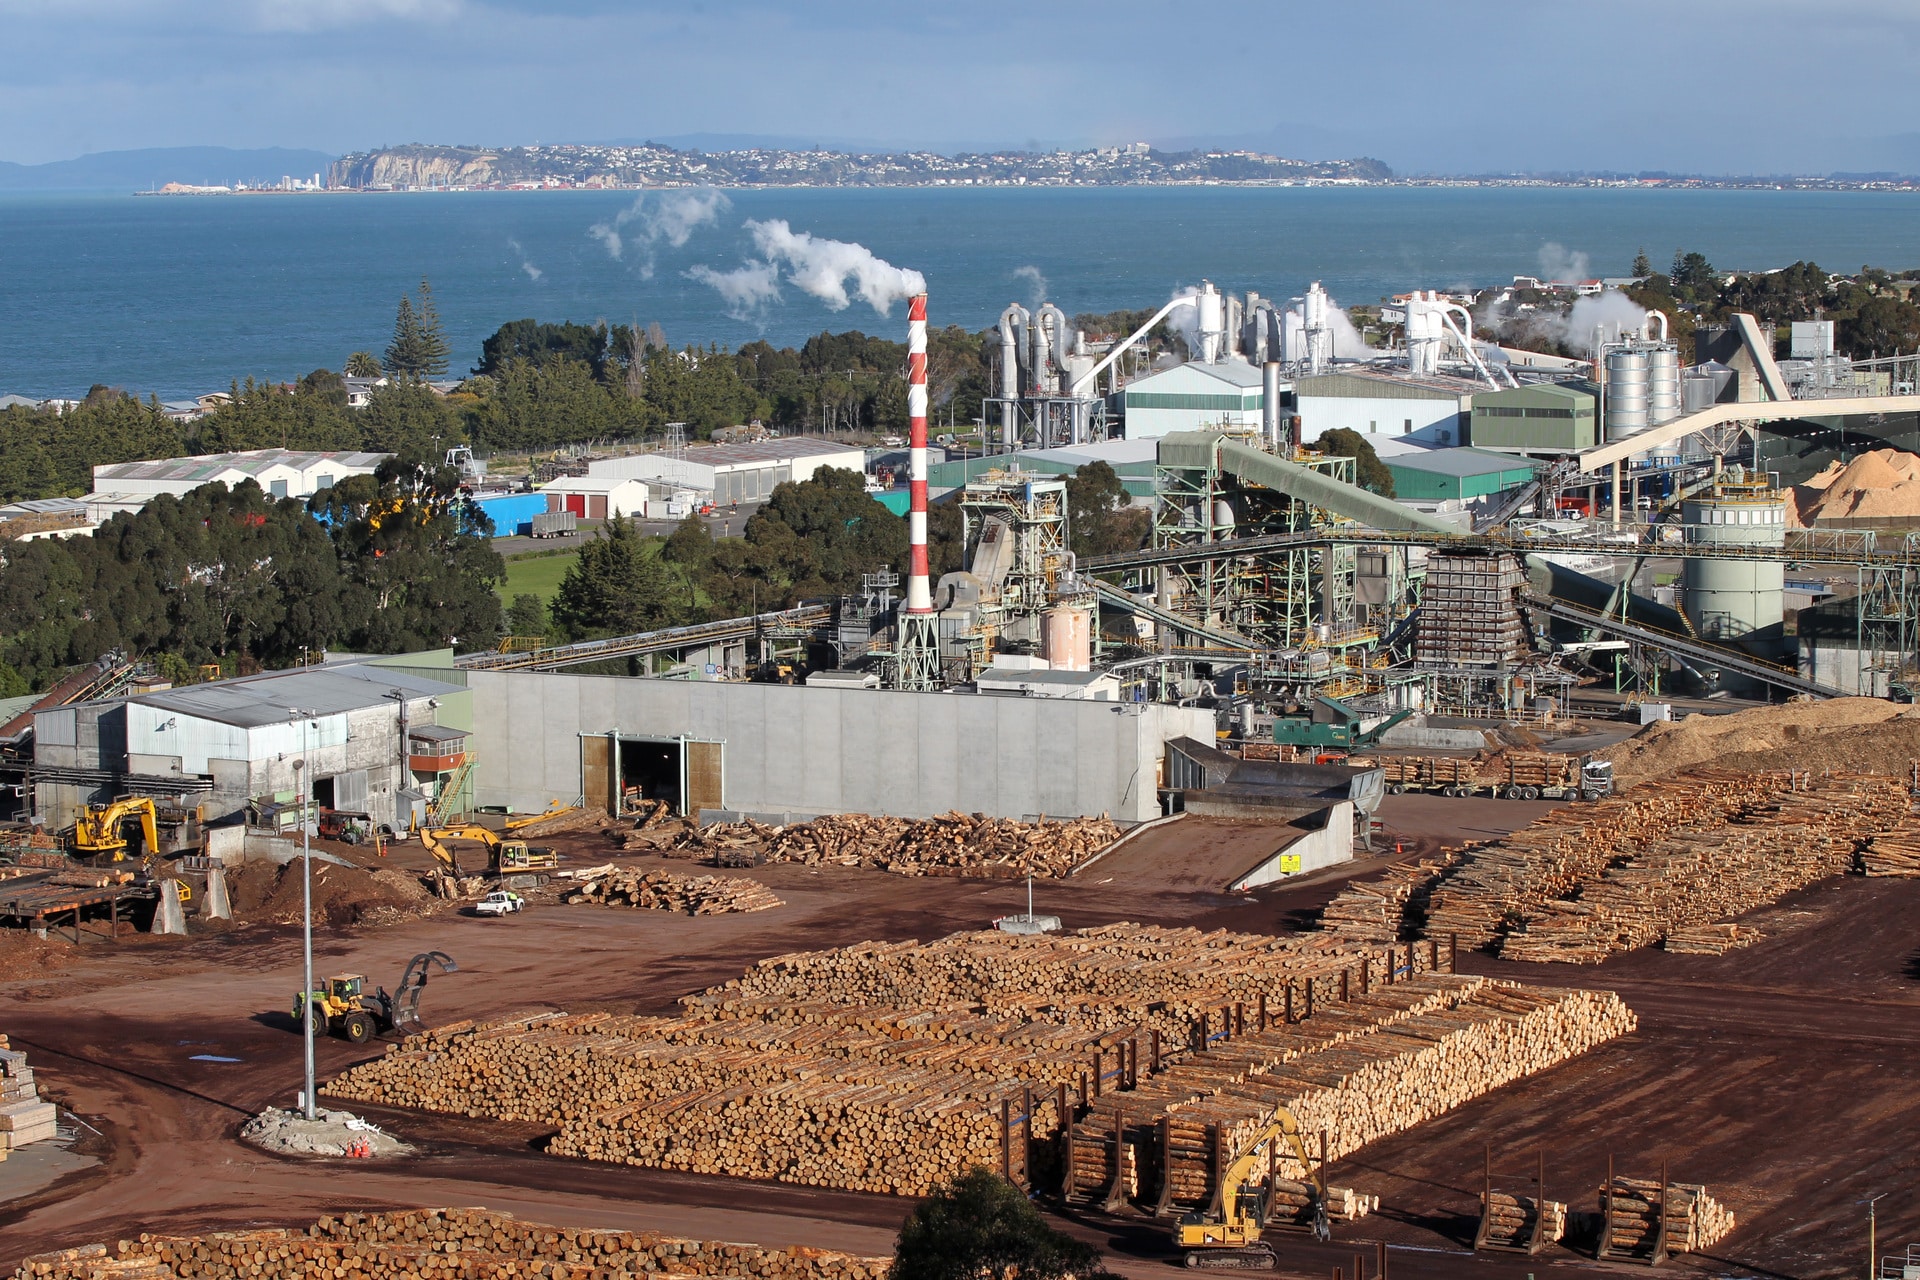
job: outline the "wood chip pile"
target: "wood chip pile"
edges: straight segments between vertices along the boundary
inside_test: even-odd
[[[681,875],[666,871],[608,866],[574,874],[574,887],[562,891],[562,900],[569,904],[596,904],[668,911],[696,916],[759,911],[785,905],[768,887],[748,878]]]
[[[762,1280],[883,1280],[893,1261],[802,1247],[777,1249],[756,1245],[693,1240],[653,1233],[550,1227],[482,1209],[434,1209],[325,1217],[309,1228],[220,1232],[195,1237],[144,1233],[110,1247],[100,1244],[28,1256],[15,1271],[16,1280],[326,1280],[347,1275],[364,1280],[491,1280],[495,1277],[664,1275]]]
[[[1025,1171],[1035,1148],[1054,1149],[1064,1119],[1086,1121],[1106,1099],[1131,1098],[1185,1115],[1238,1089],[1222,1066],[1252,1054],[1263,1096],[1297,1098],[1350,1149],[1512,1079],[1522,1042],[1532,1046],[1531,1071],[1632,1024],[1612,995],[1534,993],[1431,973],[1432,949],[1402,949],[1389,986],[1385,956],[1340,948],[1321,934],[1282,939],[1125,925],[1064,935],[959,934],[932,944],[874,944],[767,960],[741,979],[689,998],[679,1019],[543,1014],[427,1031],[336,1078],[325,1090],[331,1098],[553,1125],[552,1154],[852,1190],[916,1196],[978,1164]],[[1236,1033],[1204,1055],[1192,1051],[1201,1027]],[[1250,1105],[1235,1092],[1226,1122],[1238,1123]],[[1564,1007],[1565,1028],[1554,1033],[1544,1009]]]
[[[775,827],[749,820],[684,831],[673,841],[676,853],[692,852],[726,866],[770,862],[869,867],[905,875],[955,875],[988,878],[1061,877],[1120,837],[1120,827],[1105,816],[1033,823],[952,812],[937,818],[921,820],[854,814],[824,816],[809,822]]]
[[[1599,1206],[1603,1219],[1611,1222],[1606,1239],[1607,1252],[1615,1256],[1646,1257],[1653,1251],[1659,1226],[1660,1182],[1616,1176],[1609,1187],[1600,1187]],[[1735,1216],[1697,1184],[1668,1183],[1666,1201],[1666,1249],[1671,1253],[1696,1252],[1713,1247],[1736,1228]]]
[[[1635,1028],[1633,1013],[1611,992],[1526,988],[1469,977],[1433,973],[1322,1011],[1304,1023],[1241,1036],[1202,1055],[1189,1055],[1140,1090],[1103,1096],[1074,1125],[1068,1193],[1099,1199],[1113,1183],[1116,1146],[1141,1169],[1138,1194],[1150,1203],[1202,1208],[1211,1200],[1223,1161],[1249,1146],[1281,1106],[1300,1121],[1311,1157],[1318,1158],[1318,1132],[1326,1132],[1328,1160],[1335,1160],[1530,1074],[1548,1068]],[[1277,1160],[1281,1177],[1304,1179],[1311,1174],[1284,1145]]]
[[[1756,909],[1819,880],[1848,872],[1869,837],[1902,821],[1908,806],[1905,783],[1890,777],[1871,775],[1805,780],[1804,789],[1784,791],[1730,813],[1712,812],[1702,821],[1679,821],[1659,839],[1641,840],[1631,849],[1615,845],[1616,861],[1577,887],[1577,894],[1515,912],[1522,926],[1506,935],[1499,952],[1512,960],[1598,963],[1610,955],[1658,944],[1673,930],[1705,925]],[[1739,942],[1737,930],[1726,938],[1730,946]]]

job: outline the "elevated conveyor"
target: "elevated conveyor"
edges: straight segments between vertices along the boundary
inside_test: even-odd
[[[1096,579],[1093,587],[1101,600],[1122,611],[1148,618],[1182,633],[1208,642],[1216,649],[1243,652],[1260,652],[1265,647],[1234,633],[1205,627],[1182,615],[1139,601],[1122,589]]]
[[[808,606],[787,610],[520,652],[485,652],[460,655],[454,662],[463,670],[553,670],[603,660],[677,651],[748,639],[768,631],[808,629],[826,624],[833,615],[828,606]]]
[[[1805,679],[1795,671],[1753,657],[1740,652],[1681,635],[1627,621],[1546,596],[1530,594],[1523,597],[1522,604],[1557,619],[1664,650],[1690,659],[1701,666],[1733,672],[1793,693],[1825,698],[1848,696],[1842,691]]]

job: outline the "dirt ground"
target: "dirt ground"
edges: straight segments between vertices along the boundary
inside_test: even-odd
[[[1640,1031],[1585,1057],[1369,1148],[1330,1169],[1331,1180],[1382,1196],[1382,1211],[1321,1246],[1283,1241],[1289,1274],[1325,1276],[1385,1239],[1400,1275],[1515,1277],[1544,1268],[1611,1271],[1564,1249],[1533,1258],[1476,1258],[1468,1252],[1486,1144],[1506,1168],[1546,1151],[1548,1195],[1589,1211],[1611,1152],[1625,1173],[1704,1182],[1742,1221],[1713,1257],[1675,1262],[1686,1273],[1784,1278],[1855,1275],[1866,1244],[1863,1200],[1878,1193],[1882,1251],[1920,1239],[1920,882],[1831,880],[1753,918],[1767,936],[1755,947],[1715,959],[1642,951],[1584,970],[1463,957],[1461,968],[1555,985],[1612,987],[1640,1014]],[[96,942],[0,976],[0,1025],[29,1056],[43,1090],[103,1133],[86,1141],[103,1163],[0,1209],[0,1269],[32,1252],[152,1230],[295,1224],[330,1211],[428,1205],[483,1205],[543,1222],[667,1230],[704,1237],[887,1253],[907,1205],[899,1200],[579,1163],[540,1154],[540,1128],[373,1110],[369,1115],[422,1153],[390,1161],[303,1163],[242,1145],[238,1127],[265,1104],[291,1105],[300,1081],[300,1043],[287,1010],[299,981],[299,930],[269,920],[199,937]],[[488,921],[452,911],[325,926],[316,935],[318,972],[358,970],[391,987],[413,953],[435,947],[456,957],[461,972],[433,979],[420,1004],[429,1024],[533,1008],[667,1012],[677,997],[730,977],[759,957],[868,939],[927,939],[1025,908],[1025,885],[783,865],[750,870],[787,902],[768,912],[695,918],[658,912],[538,905],[518,917]],[[1345,880],[1461,838],[1488,839],[1534,818],[1550,805],[1406,795],[1389,799],[1381,855],[1251,897],[1169,890],[1164,882],[1036,882],[1036,907],[1075,927],[1124,920],[1276,933],[1304,925]],[[1166,1277],[1173,1262],[1163,1225],[1056,1209],[1068,1228],[1101,1245],[1123,1275]],[[321,1079],[380,1050],[327,1039],[317,1047]],[[605,860],[605,837],[587,834],[554,839],[578,864]],[[386,866],[425,865],[416,845],[396,850]]]

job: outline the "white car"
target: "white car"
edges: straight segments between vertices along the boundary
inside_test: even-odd
[[[495,890],[475,904],[474,910],[478,916],[501,916],[522,911],[526,905],[524,899],[518,894],[505,890]]]

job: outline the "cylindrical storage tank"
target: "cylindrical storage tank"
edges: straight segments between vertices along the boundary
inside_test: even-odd
[[[1262,367],[1262,425],[1263,447],[1270,452],[1279,453],[1284,452],[1282,436],[1282,391],[1281,366],[1277,360],[1264,363]]]
[[[1683,412],[1690,414],[1711,408],[1716,401],[1718,388],[1712,374],[1690,371],[1683,380]]]
[[[1648,352],[1648,417],[1651,425],[1660,425],[1681,415],[1680,367],[1677,348],[1663,345]]]
[[[1233,509],[1229,502],[1220,498],[1213,503],[1213,524],[1216,529],[1230,531],[1236,526],[1236,518]]]
[[[1606,357],[1606,382],[1605,439],[1610,443],[1638,434],[1648,428],[1648,360],[1645,352],[1634,350],[1611,351]]]
[[[1042,633],[1044,656],[1054,670],[1085,671],[1090,668],[1091,646],[1091,620],[1089,611],[1067,605],[1055,605],[1044,612]]]
[[[1197,297],[1198,327],[1202,350],[1193,354],[1196,359],[1208,362],[1217,361],[1220,356],[1221,341],[1225,331],[1225,321],[1222,297],[1210,283],[1203,282],[1202,290]]]
[[[1713,640],[1727,640],[1782,625],[1784,568],[1782,561],[1687,559],[1682,569],[1682,606],[1699,634]],[[1783,547],[1786,528],[1785,502],[1770,490],[1757,493],[1688,498],[1682,505],[1682,522],[1685,539],[1692,544]]]

